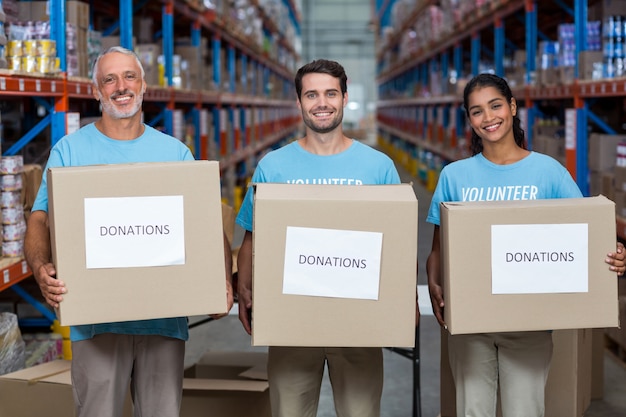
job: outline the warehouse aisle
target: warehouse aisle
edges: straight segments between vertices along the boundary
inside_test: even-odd
[[[409,175],[401,166],[397,167],[403,182],[412,183],[418,200],[419,213],[418,248],[419,269],[418,282],[420,289],[420,310],[422,314],[420,325],[420,380],[422,417],[437,417],[440,411],[439,402],[439,392],[440,330],[432,314],[426,287],[425,261],[430,251],[433,227],[425,222],[431,197],[430,193],[414,178]],[[186,363],[190,365],[208,350],[266,351],[265,347],[251,347],[249,336],[245,333],[238,320],[236,305],[227,318],[193,327],[190,332],[190,340],[187,347]],[[382,417],[411,417],[412,403],[413,380],[411,360],[388,350],[384,350],[385,378],[382,401]],[[594,400],[584,417],[626,417],[626,365],[606,353],[605,358],[605,392],[603,400]],[[331,388],[326,376],[322,389],[318,417],[335,417]],[[192,322],[202,319],[192,318]]]

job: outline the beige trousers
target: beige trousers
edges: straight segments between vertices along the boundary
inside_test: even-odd
[[[545,386],[549,371],[552,354],[552,333],[545,331],[521,332],[457,335],[448,335],[450,365],[456,385],[456,395],[457,417],[496,417],[497,392],[499,387],[503,417],[543,417],[545,412]]]
[[[131,395],[133,400],[134,417],[178,417],[182,395],[182,385],[184,366],[185,341],[161,336],[137,336],[106,333],[98,335],[90,339],[72,343],[72,363],[71,372],[76,412],[76,417],[121,417],[124,404],[130,384]]]
[[[383,382],[383,361],[381,348],[326,348],[304,347],[269,347],[268,369],[272,417],[316,417],[325,363],[328,365],[328,373],[332,388],[337,417],[379,417]]]

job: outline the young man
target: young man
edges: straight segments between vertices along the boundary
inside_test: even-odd
[[[120,417],[128,388],[130,383],[135,411],[135,415],[178,417],[182,392],[185,345],[188,335],[187,318],[180,317],[160,319],[75,326],[71,327],[72,353],[72,378],[77,417]],[[132,51],[119,47],[112,47],[95,60],[93,74],[94,96],[101,104],[102,118],[63,138],[53,147],[46,167],[125,163],[194,160],[189,150],[182,142],[142,123],[140,110],[146,86],[143,69],[138,58]],[[45,174],[29,219],[25,241],[25,257],[47,302],[56,309],[67,291],[62,277],[57,277],[51,258],[51,246],[48,222],[48,200],[46,176]],[[231,262],[230,246],[225,242],[226,275],[228,307],[232,307],[232,288],[230,284]]]
[[[348,102],[346,74],[342,66],[333,61],[316,60],[300,68],[295,78],[297,104],[301,111],[306,130],[306,136],[267,155],[259,162],[251,182],[313,183],[322,179],[337,184],[396,184],[401,181],[392,161],[385,155],[344,135],[342,128],[343,109]],[[269,347],[268,367],[272,417],[316,417],[321,383],[325,364],[327,364],[333,391],[337,415],[344,417],[379,417],[383,378],[382,348],[370,348]],[[238,255],[238,276],[239,317],[246,331],[251,334],[252,277],[253,190],[249,188],[237,218],[237,223],[246,230],[243,242]]]

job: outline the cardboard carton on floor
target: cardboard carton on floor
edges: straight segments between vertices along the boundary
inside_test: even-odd
[[[616,274],[604,262],[607,253],[616,250],[615,204],[603,196],[587,198],[542,200],[442,203],[441,208],[442,252],[444,291],[446,295],[445,320],[451,334],[513,331],[615,327],[619,324]]]
[[[415,331],[417,228],[417,200],[411,185],[358,185],[256,184],[254,228],[253,315],[253,345],[298,346],[413,346]]]
[[[8,374],[0,376],[0,416],[15,417],[52,416],[74,416],[74,404],[70,371],[71,361],[57,360],[28,368]],[[123,417],[132,417],[132,410],[129,398],[124,405]]]
[[[592,352],[594,332],[592,329],[569,329],[553,331],[553,354],[550,371],[545,392],[545,417],[582,417],[590,404],[592,396],[592,384],[597,382],[591,378],[593,374],[592,365]],[[448,353],[447,332],[441,331],[441,375],[440,382],[441,392],[440,397],[441,417],[456,417],[455,387],[448,359]],[[498,416],[502,415],[498,406]],[[599,354],[603,354],[603,350],[599,350]]]
[[[183,396],[180,417],[202,417],[209,414],[214,417],[271,417],[270,408],[266,366],[267,356],[266,352],[207,352],[197,363],[185,371],[185,378],[183,382]]]
[[[53,257],[58,277],[64,281],[68,291],[57,313],[62,326],[218,313],[226,311],[226,294],[222,214],[218,161],[187,161],[181,162],[147,163],[52,168],[48,170],[49,214]]]

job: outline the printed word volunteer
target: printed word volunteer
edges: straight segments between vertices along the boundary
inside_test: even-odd
[[[479,187],[462,188],[462,201],[466,202],[479,201],[492,201],[515,200],[537,200],[538,189],[537,186],[531,185],[518,185],[516,186]]]
[[[316,179],[294,179],[285,181],[289,184],[303,184],[310,185],[308,184],[317,185],[363,185],[362,181],[357,179],[345,178],[320,178]]]

